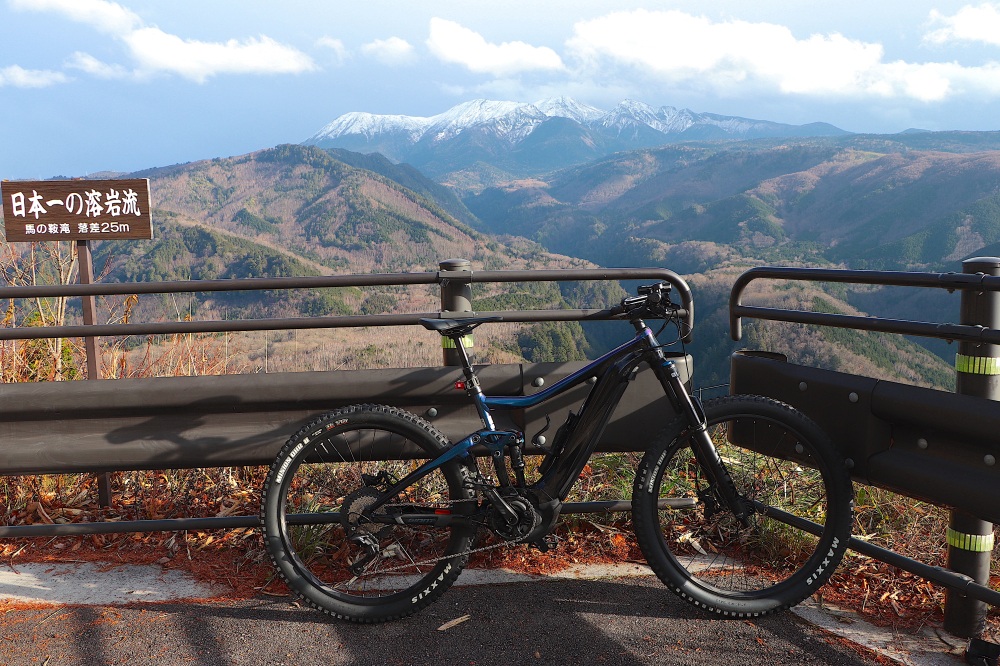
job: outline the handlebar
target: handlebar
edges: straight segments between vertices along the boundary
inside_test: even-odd
[[[677,313],[682,323],[681,340],[686,343],[691,342],[694,319],[694,303],[690,287],[682,277],[669,269],[661,268],[589,268],[587,269],[547,269],[508,271],[461,271],[443,270],[438,272],[438,279],[461,283],[554,281],[552,282],[607,280],[638,280],[651,279],[660,280],[669,284],[681,303]],[[587,318],[600,319],[611,318],[613,314],[610,308],[596,312],[590,312]],[[547,313],[546,318],[535,318],[513,319],[504,312],[506,321],[550,321],[551,311]],[[71,285],[62,289],[80,288],[88,285]],[[28,289],[26,286],[7,289]],[[566,317],[565,320],[573,320],[575,317]],[[0,294],[6,288],[0,287]],[[0,331],[1,338],[4,331]]]
[[[639,319],[647,318],[662,319],[676,315],[682,310],[681,306],[674,304],[669,297],[671,286],[667,283],[656,283],[640,286],[637,290],[638,296],[623,298],[619,306],[611,308],[611,315],[618,318]],[[681,332],[686,337],[690,335],[690,328],[686,331]]]

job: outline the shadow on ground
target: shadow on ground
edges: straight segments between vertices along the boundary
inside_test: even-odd
[[[753,621],[713,621],[677,599],[653,578],[604,580],[569,580],[455,588],[426,610],[402,621],[378,625],[354,625],[331,619],[279,597],[230,602],[136,604],[128,606],[85,606],[27,610],[8,609],[0,618],[3,637],[0,641],[0,662],[11,666],[47,664],[90,666],[158,664],[322,666],[345,665],[423,665],[613,664],[627,666],[671,664],[782,665],[823,664],[856,666],[880,663],[871,655],[860,653],[788,613]],[[468,620],[445,631],[437,631],[441,624],[468,614]]]

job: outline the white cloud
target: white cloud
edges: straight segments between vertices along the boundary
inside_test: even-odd
[[[187,40],[156,28],[142,28],[130,32],[124,39],[141,70],[156,72],[172,72],[200,83],[212,76],[221,74],[278,73],[295,73],[309,70],[315,67],[311,59],[296,49],[281,44],[265,36],[242,41],[230,40],[224,43]]]
[[[105,0],[9,0],[9,5],[16,9],[55,12],[75,21],[88,24],[92,27],[106,33],[120,35],[143,25],[140,17],[130,10],[116,3]]]
[[[100,78],[111,79],[124,78],[129,76],[129,71],[120,65],[107,64],[101,61],[89,54],[82,52],[75,52],[66,62],[67,67],[80,70],[84,72]]]
[[[0,69],[0,87],[7,86],[26,88],[40,88],[62,83],[69,80],[63,73],[49,70],[29,70],[16,65],[8,66]]]
[[[560,70],[564,68],[561,58],[555,51],[547,47],[538,47],[519,41],[496,44],[488,42],[482,35],[455,22],[433,17],[430,22],[430,33],[427,44],[433,54],[444,62],[462,65],[473,72],[503,76],[508,76],[529,71]]]
[[[84,23],[122,40],[136,64],[138,74],[165,72],[176,74],[200,83],[215,75],[226,74],[270,74],[297,73],[314,69],[316,65],[309,56],[296,49],[264,36],[239,41],[234,39],[223,42],[208,42],[186,39],[146,25],[139,16],[118,4],[107,0],[11,0],[12,6],[19,9],[54,12],[74,21]],[[87,55],[77,53],[71,60],[71,66],[98,76],[119,75],[120,66],[102,63]]]
[[[412,62],[415,57],[415,49],[409,42],[394,36],[387,39],[378,39],[366,44],[361,47],[361,51],[366,55],[375,59],[387,65],[397,65]]]
[[[992,45],[1000,45],[1000,8],[992,4],[984,3],[977,6],[967,5],[961,8],[953,16],[945,16],[936,10],[932,10],[929,21],[933,24],[944,24],[942,27],[926,34],[924,38],[928,43],[942,44],[950,42],[980,42]]]
[[[328,36],[324,36],[316,41],[316,46],[333,51],[338,63],[343,63],[352,56],[344,44],[342,40]]]
[[[996,75],[996,66],[964,67],[954,63],[909,63],[902,61],[886,62],[882,45],[853,39],[836,33],[798,38],[785,26],[736,20],[720,22],[674,10],[666,11],[637,10],[617,12],[576,24],[566,48],[582,71],[594,77],[619,75],[615,68],[625,65],[665,82],[729,95],[743,91],[770,92],[822,97],[905,97],[926,102],[938,101],[958,92],[997,90],[998,86],[991,78]]]

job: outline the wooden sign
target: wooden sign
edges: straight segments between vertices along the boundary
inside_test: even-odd
[[[0,191],[7,242],[71,240],[152,239],[152,232],[148,178],[115,180],[6,181],[0,183]]]

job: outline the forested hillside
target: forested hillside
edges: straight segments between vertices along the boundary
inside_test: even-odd
[[[675,145],[630,152],[529,180],[516,181],[467,196],[466,203],[489,230],[519,233],[557,252],[579,256],[604,265],[664,265],[686,275],[699,285],[699,348],[706,334],[715,339],[725,335],[726,327],[713,325],[713,312],[727,305],[722,295],[741,270],[756,265],[795,265],[907,271],[958,272],[965,257],[1000,254],[1000,159],[996,133],[918,133],[886,137],[858,136],[846,138]],[[818,332],[807,339],[793,334],[791,354],[833,367],[844,362],[849,370],[862,371],[862,356],[870,361],[864,371],[881,376],[897,372],[923,351],[907,343],[892,353],[896,343],[884,340],[872,345],[844,339],[846,332]],[[943,294],[911,293],[867,288],[854,291],[830,288],[824,303],[838,311],[858,309],[882,316],[929,321],[954,321],[959,300]],[[920,371],[924,381],[948,387],[952,381],[946,368],[956,350],[941,342],[927,345],[946,359],[936,370]],[[724,357],[733,346],[718,342],[707,354],[711,378],[725,378]],[[799,307],[810,310],[816,303],[801,295]]]
[[[980,133],[685,143],[626,152],[558,171],[465,194],[433,181],[409,165],[338,149],[286,145],[241,156],[154,169],[131,175],[151,178],[156,236],[152,241],[97,244],[98,264],[108,267],[107,280],[134,281],[436,270],[441,259],[470,258],[474,270],[595,266],[664,266],[684,275],[694,287],[698,315],[693,346],[701,386],[727,382],[729,354],[739,345],[728,339],[728,298],[733,279],[750,266],[771,264],[938,271],[957,270],[962,257],[1000,252],[1000,154],[995,133]],[[947,363],[904,339],[751,322],[743,346],[766,347],[800,361],[853,372],[941,386],[952,382]],[[430,311],[438,308],[436,289],[366,288],[274,295],[194,295],[179,305],[175,297],[144,297],[135,308],[143,317],[246,317]],[[596,354],[629,335],[627,327],[560,324],[531,327],[504,325],[482,333],[484,357],[492,361],[570,359]],[[783,285],[749,294],[761,305],[946,321],[953,315],[941,296],[902,298],[887,292]],[[476,309],[609,306],[622,296],[619,286],[536,285],[476,286]],[[349,351],[326,362],[333,367],[399,363],[391,353],[364,352],[375,344],[399,349],[406,341],[341,332],[331,335]],[[411,363],[437,363],[433,340]],[[946,357],[954,351],[941,344],[933,349]]]
[[[106,267],[106,281],[144,281],[297,276],[301,275],[435,271],[442,260],[457,257],[470,259],[475,269],[562,268],[591,266],[589,262],[547,252],[540,244],[518,237],[484,233],[473,228],[479,223],[452,191],[429,180],[410,167],[390,164],[385,158],[298,146],[281,146],[249,155],[149,170],[137,175],[150,178],[154,199],[154,240],[96,244],[95,264]],[[438,286],[345,288],[271,293],[244,292],[140,297],[130,313],[134,320],[185,318],[248,318],[436,311],[439,307]],[[347,330],[294,333],[250,342],[247,365],[254,368],[265,358],[268,368],[304,369],[440,363],[440,342],[433,333],[400,336],[398,330]],[[535,326],[504,324],[477,333],[477,352],[490,361],[583,359],[592,347],[578,324],[563,323]],[[601,307],[622,297],[617,285],[538,284],[476,285],[477,309]]]
[[[904,270],[954,270],[955,262],[973,254],[989,253],[1000,239],[1000,151],[958,153],[913,150],[900,143],[854,139],[673,146],[628,153],[538,179],[516,182],[467,198],[470,209],[492,230],[517,233],[545,244],[551,250],[586,257],[599,263],[681,261],[683,271],[699,271],[734,253],[758,261],[834,262],[857,268]]]

